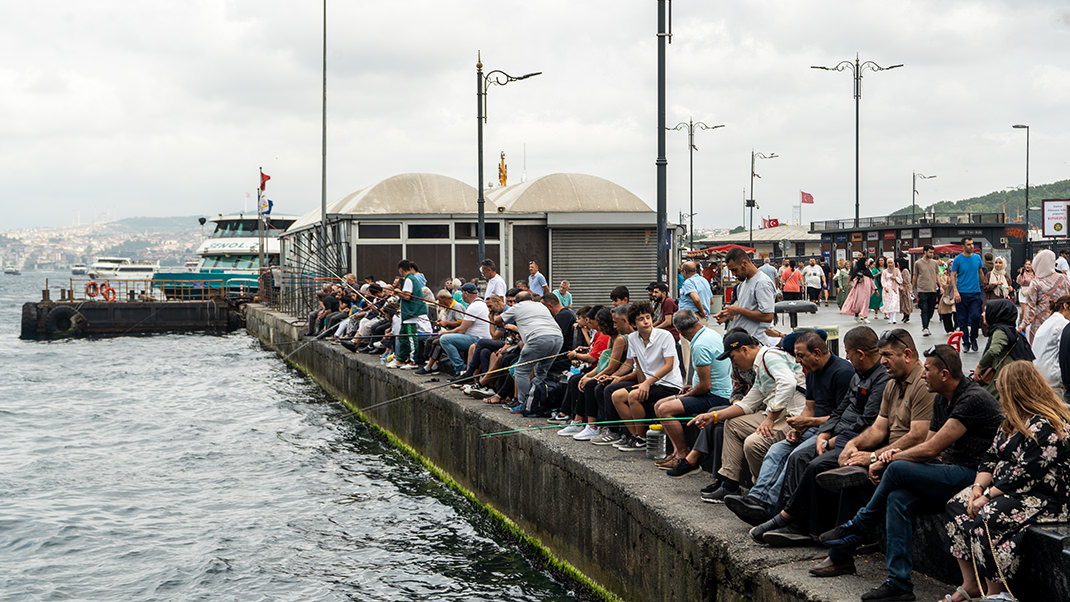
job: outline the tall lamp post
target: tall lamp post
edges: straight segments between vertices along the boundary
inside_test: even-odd
[[[693,222],[693,216],[695,215],[693,203],[693,152],[698,150],[694,142],[694,133],[696,128],[706,130],[710,130],[724,127],[723,124],[710,126],[702,122],[694,122],[689,118],[688,122],[682,122],[671,128],[665,128],[673,131],[686,129],[688,133],[689,155],[689,176],[690,180],[689,189],[690,202],[689,215],[689,247],[693,250],[694,246],[693,233],[694,235]]]
[[[539,72],[535,72],[516,77],[510,75],[500,70],[494,70],[484,74],[482,68],[481,57],[477,52],[477,140],[477,152],[478,174],[477,186],[478,196],[478,222],[477,229],[479,262],[482,263],[485,258],[485,201],[483,187],[484,168],[483,161],[483,126],[486,120],[486,96],[490,86],[495,85],[503,86],[513,81],[521,80],[542,74]]]
[[[849,70],[852,74],[854,80],[855,116],[855,193],[855,221],[854,225],[857,229],[859,223],[859,144],[859,113],[862,75],[865,70],[869,69],[875,72],[897,68],[904,65],[899,64],[888,67],[881,67],[873,61],[860,62],[857,54],[854,63],[848,60],[842,61],[833,67],[821,66],[812,66],[813,69],[836,71],[842,71]]]
[[[1027,254],[1031,259],[1033,255],[1033,249],[1032,240],[1030,234],[1031,227],[1030,218],[1029,189],[1029,146],[1030,148],[1029,137],[1030,129],[1028,125],[1020,124],[1011,126],[1016,129],[1025,129],[1026,133],[1026,165],[1025,188],[1026,219],[1027,249]]]
[[[751,158],[750,191],[750,197],[745,204],[750,210],[749,219],[749,246],[754,249],[753,240],[753,212],[756,206],[753,193],[753,189],[754,179],[756,175],[755,168],[755,162],[756,158],[761,159],[771,159],[780,156],[775,153],[771,153],[767,155],[762,153],[755,153],[752,148]]]
[[[935,175],[927,176],[916,172],[913,172],[912,185],[912,223],[916,223],[916,198],[919,193],[916,187],[916,181],[918,178],[925,179],[931,179],[936,177]]]

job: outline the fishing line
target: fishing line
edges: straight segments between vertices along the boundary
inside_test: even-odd
[[[364,413],[395,402],[441,388],[458,384],[479,377],[511,369],[516,367],[539,362],[565,355],[570,352],[563,352],[556,354],[523,362],[519,362],[509,366],[502,367],[483,373],[461,378],[449,383],[438,385],[415,392],[407,394],[397,397],[360,409],[360,412]]]
[[[667,418],[616,420],[610,421],[602,421],[581,423],[585,425],[602,425],[619,424],[643,422],[657,422],[693,420],[694,416],[687,416],[683,417],[675,417]],[[485,437],[548,429],[558,429],[569,425],[555,424],[555,425],[532,427],[482,434],[481,437]]]

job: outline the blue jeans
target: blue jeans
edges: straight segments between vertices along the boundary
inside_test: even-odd
[[[761,501],[771,508],[777,503],[784,480],[789,457],[807,446],[812,446],[819,430],[815,427],[809,427],[804,432],[799,443],[793,444],[785,440],[773,444],[766,453],[762,463],[761,469],[754,486],[750,491],[749,495]]]
[[[886,562],[889,573],[888,579],[901,588],[912,591],[913,587],[910,577],[913,565],[912,556],[913,516],[920,509],[930,506],[942,510],[948,500],[972,482],[977,472],[964,466],[904,461],[893,461],[886,469],[876,490],[867,505],[857,512],[852,522],[865,531],[873,533],[883,518],[886,531]]]
[[[465,357],[470,346],[478,341],[477,337],[471,335],[460,333],[448,333],[440,336],[439,343],[441,347],[449,359],[454,369],[454,374],[459,375],[465,371]]]
[[[530,411],[530,391],[533,384],[540,384],[546,380],[552,365],[563,345],[563,337],[559,335],[543,335],[524,342],[524,346],[518,359],[514,375],[516,380],[518,401],[525,411]]]
[[[976,343],[980,325],[983,294],[979,292],[975,293],[960,293],[961,302],[956,305],[956,311],[959,328],[963,331],[962,339],[963,349],[965,351],[967,343]]]

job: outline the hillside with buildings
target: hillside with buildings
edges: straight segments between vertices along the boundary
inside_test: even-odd
[[[195,217],[147,218],[136,217],[105,223],[0,231],[0,262],[4,266],[14,266],[23,271],[42,270],[67,270],[75,263],[91,264],[96,257],[105,256],[129,257],[136,261],[158,261],[163,265],[180,266],[186,258],[191,258],[202,239],[202,229]]]

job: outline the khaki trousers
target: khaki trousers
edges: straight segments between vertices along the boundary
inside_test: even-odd
[[[730,419],[725,423],[721,465],[719,473],[726,478],[739,482],[743,461],[747,463],[753,480],[757,479],[765,454],[772,445],[786,438],[786,434],[790,428],[786,421],[786,413],[782,412],[781,416],[774,424],[774,436],[770,438],[763,437],[756,432],[757,427],[767,418],[763,413],[750,414]]]

